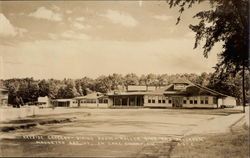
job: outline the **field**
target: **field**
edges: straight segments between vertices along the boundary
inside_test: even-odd
[[[222,142],[226,142],[239,137],[247,137],[246,132],[248,129],[237,131],[234,136],[228,136],[232,131],[232,127],[238,125],[238,122],[243,122],[242,126],[246,127],[245,122],[245,116],[236,109],[215,109],[211,110],[207,109],[79,109],[79,112],[39,116],[35,117],[36,120],[68,118],[74,121],[52,124],[44,124],[25,129],[20,129],[1,133],[1,140],[0,142],[1,148],[0,152],[1,156],[33,156],[37,157],[42,156],[74,156],[103,157],[103,156],[114,157],[187,157],[195,153],[199,157],[199,153],[193,152],[188,155],[189,151],[193,150],[196,146],[208,144],[208,147],[204,147],[202,158],[205,152],[212,152],[213,148],[209,148],[215,143]],[[35,119],[30,117],[22,120],[23,122]],[[9,122],[8,125],[13,124],[14,126],[15,122]],[[228,150],[234,147],[229,146]],[[247,151],[238,151],[242,153]],[[239,145],[236,141],[235,145]]]

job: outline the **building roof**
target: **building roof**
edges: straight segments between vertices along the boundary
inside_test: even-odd
[[[127,91],[130,92],[141,92],[150,91],[154,91],[158,89],[162,88],[162,85],[161,87],[157,86],[153,86],[139,85],[130,85],[127,87]]]
[[[7,91],[5,92],[9,91],[5,88],[2,88],[1,86],[0,91]]]
[[[208,88],[197,84],[195,84],[193,85],[199,88],[203,89],[208,92],[214,95],[223,96],[224,97],[229,96],[224,94],[223,94]]]
[[[150,95],[159,95],[164,93],[165,91],[169,86],[165,86],[160,88],[159,88],[153,91],[139,91],[133,92],[129,91],[125,92],[112,92],[107,94],[108,96],[112,96],[127,95],[147,95],[145,94]]]
[[[73,99],[55,99],[52,101],[63,102],[71,101]]]
[[[91,93],[85,96],[82,96],[76,97],[73,99],[96,99],[104,96],[103,95],[102,93],[94,92],[95,93]]]
[[[125,92],[115,92],[109,93],[106,95],[111,96],[118,96],[127,95],[125,96],[134,95],[162,95],[160,94],[169,95],[206,95],[208,94],[221,97],[225,97],[228,95],[223,94],[208,88],[197,84],[195,84],[185,79],[178,79],[173,83],[167,86],[157,89],[153,91],[139,91],[133,92],[129,91]],[[183,89],[177,90],[173,88],[175,83],[184,83],[188,85]]]
[[[144,95],[148,93],[149,92],[110,92],[112,93],[108,93],[107,96],[116,96],[127,95],[125,96],[134,95]]]
[[[195,93],[195,88],[197,91],[197,89],[199,90],[199,94],[197,95],[201,95],[203,93],[208,93],[215,96],[225,97],[228,95],[223,94],[208,88],[200,85],[199,84],[195,84],[191,82],[186,80],[187,81],[183,82],[188,84],[185,88],[186,89],[180,90],[174,90],[173,86],[174,86],[175,83],[172,84],[170,84],[168,89],[164,92],[164,94],[169,95],[173,94],[174,96],[174,94],[179,95],[191,95]],[[182,82],[179,82],[180,80],[177,82],[176,83],[181,83]]]

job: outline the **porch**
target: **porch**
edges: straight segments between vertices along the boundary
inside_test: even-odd
[[[143,95],[121,95],[117,96],[110,96],[109,99],[112,103],[111,106],[116,106],[131,107],[137,106],[139,107],[143,107],[144,102]]]

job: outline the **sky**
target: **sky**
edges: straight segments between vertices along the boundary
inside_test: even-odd
[[[115,73],[123,74],[134,73],[138,75],[151,73],[158,74],[192,73],[213,72],[213,68],[217,62],[217,55],[222,49],[221,45],[216,45],[207,58],[203,58],[202,47],[193,50],[195,39],[195,34],[188,28],[189,24],[197,24],[197,20],[192,18],[198,11],[209,9],[209,5],[205,3],[200,4],[189,9],[184,12],[180,23],[176,26],[176,21],[179,15],[178,8],[169,8],[168,4],[164,1],[35,1],[0,1],[0,78],[4,79],[13,78],[32,77],[36,79],[44,79],[53,78],[57,79],[70,78],[76,79],[86,76],[93,78],[103,75],[107,75]]]

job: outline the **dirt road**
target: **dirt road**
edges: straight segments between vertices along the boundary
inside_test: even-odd
[[[206,110],[197,110],[157,109],[85,109],[80,111],[83,111],[92,114],[87,117],[82,117],[80,113],[63,114],[63,117],[77,117],[76,121],[67,123],[43,125],[32,128],[13,131],[6,133],[1,133],[2,140],[0,141],[1,148],[0,152],[1,156],[74,156],[91,156],[100,157],[104,156],[119,157],[142,157],[149,156],[154,152],[158,152],[155,144],[165,143],[165,150],[171,150],[172,144],[177,142],[187,134],[193,134],[194,132],[203,132],[210,128],[214,132],[222,132],[228,129],[228,127],[244,115],[237,112],[225,112],[217,110],[212,111]],[[202,138],[194,138],[193,141],[203,141]],[[218,124],[224,123],[226,119],[227,123],[223,126],[219,127]],[[50,117],[60,117],[51,115]],[[200,127],[204,129],[199,131]]]

